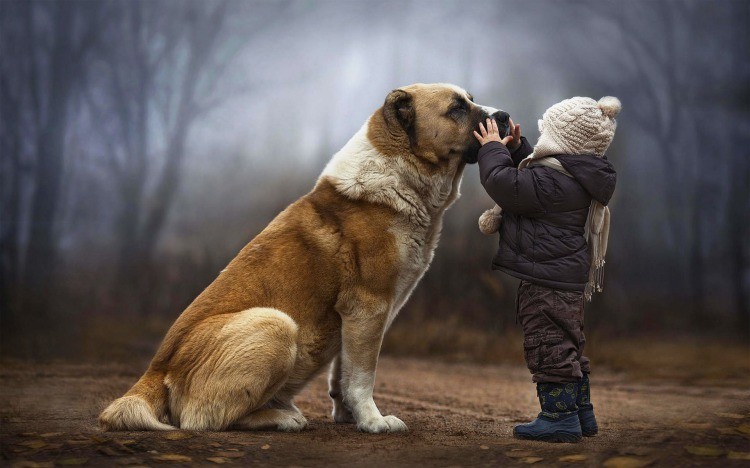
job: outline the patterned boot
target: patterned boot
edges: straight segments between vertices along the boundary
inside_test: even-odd
[[[577,393],[577,383],[562,384],[556,383],[539,383],[536,388],[542,410],[536,419],[530,423],[519,425],[514,428],[514,436],[521,439],[536,440],[550,442],[565,442],[572,443],[580,441],[582,436],[581,425],[578,418],[578,409],[576,405]]]
[[[588,373],[583,373],[583,377],[578,381],[578,394],[576,402],[578,409],[578,416],[580,423],[583,436],[590,437],[596,435],[598,432],[598,427],[594,413],[593,406],[590,402],[590,385]]]

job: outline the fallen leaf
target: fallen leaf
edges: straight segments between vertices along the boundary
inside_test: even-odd
[[[738,432],[739,431],[742,433],[746,434],[750,434],[750,424],[743,424],[737,427]]]
[[[47,433],[40,434],[40,437],[44,438],[53,437],[57,437],[65,434],[62,432],[49,432]]]
[[[489,446],[485,445],[480,445],[480,449],[483,450],[488,450],[489,448]]]
[[[750,460],[750,452],[740,452],[730,451],[727,456],[728,459],[743,460]]]
[[[23,433],[19,433],[18,436],[25,437],[33,437],[38,435],[37,432],[21,432]]]
[[[544,460],[544,458],[538,457],[526,457],[519,459],[520,462],[528,464],[533,464]]]
[[[533,453],[529,451],[517,450],[512,450],[514,451],[507,452],[504,454],[508,457],[513,458],[522,458],[535,455]]]
[[[252,446],[257,444],[257,442],[247,441],[242,441],[238,442],[233,442],[233,444],[244,446]],[[216,444],[216,446],[219,446],[221,444]],[[214,444],[209,444],[212,445]]]
[[[245,456],[246,454],[245,452],[233,451],[224,451],[220,452],[216,452],[215,454],[220,457],[233,458],[240,458]]]
[[[87,463],[88,462],[88,458],[71,458],[67,459],[64,459],[56,461],[56,464],[69,466],[76,465],[82,465]]]
[[[192,458],[187,456],[176,454],[164,454],[153,457],[154,460],[161,461],[170,462],[187,463],[192,462]]]
[[[173,432],[169,432],[164,435],[164,438],[168,440],[182,440],[192,438],[194,437],[194,435],[187,432],[175,431]]]
[[[221,457],[210,457],[205,460],[212,462],[212,463],[221,464],[228,463],[229,461],[228,459]]]
[[[108,441],[108,438],[103,437],[96,435],[92,435],[88,437],[93,441],[97,443],[103,443]]]
[[[120,465],[141,465],[143,464],[143,460],[139,458],[135,457],[127,457],[125,458],[121,458],[116,461]]]
[[[48,444],[41,450],[55,450],[60,448],[64,445],[59,443],[55,443],[53,444]]]
[[[44,462],[24,461],[15,462],[12,466],[12,468],[50,468],[54,467],[54,462]]]
[[[648,447],[642,446],[638,446],[634,447],[624,447],[619,450],[619,454],[624,455],[632,455],[643,456],[651,454],[653,451],[653,449]]]
[[[221,444],[217,442],[212,442],[208,444],[209,446],[214,447],[221,447]]]
[[[91,444],[94,442],[92,440],[88,439],[74,439],[72,440],[66,440],[66,443],[70,445],[86,445]]]
[[[579,462],[587,460],[587,455],[579,454],[571,454],[573,455],[568,455],[558,458],[558,461],[565,462]]]
[[[30,440],[32,441],[27,441],[19,442],[19,445],[22,445],[32,449],[37,449],[47,446],[46,442],[39,440]]]
[[[130,445],[136,443],[136,440],[132,439],[114,439],[113,442],[125,446]]]
[[[261,450],[267,450],[271,448],[272,447],[268,444],[263,444],[265,445],[261,446]]]
[[[717,457],[726,454],[724,450],[718,447],[710,446],[685,446],[686,451],[694,455],[712,457]]]
[[[610,458],[604,462],[603,466],[607,468],[638,468],[646,466],[651,463],[651,461],[637,458],[633,457],[621,456],[617,456]]]
[[[720,417],[735,419],[743,419],[747,416],[745,416],[741,414],[724,412],[717,412],[716,415]]]

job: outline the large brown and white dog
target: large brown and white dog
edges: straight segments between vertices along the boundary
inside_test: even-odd
[[[126,394],[109,405],[100,415],[100,423],[106,430],[197,430],[254,429],[301,430],[308,424],[292,399],[318,371],[330,363],[330,391],[335,422],[355,422],[359,430],[375,433],[408,429],[396,416],[382,416],[373,400],[375,373],[383,335],[430,264],[440,234],[444,211],[456,200],[465,163],[475,162],[479,146],[471,131],[491,115],[506,132],[509,114],[476,104],[465,90],[449,84],[417,84],[393,90],[380,107],[326,166],[312,191],[286,208],[240,252],[173,324],[144,375]]]

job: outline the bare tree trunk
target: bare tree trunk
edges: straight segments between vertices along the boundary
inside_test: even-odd
[[[85,55],[96,41],[101,22],[97,21],[101,5],[94,3],[88,4],[60,1],[55,3],[27,5],[25,31],[29,34],[27,58],[31,64],[26,84],[35,123],[34,133],[29,138],[36,154],[31,171],[32,189],[30,195],[29,231],[21,283],[24,288],[20,303],[24,319],[24,326],[33,331],[37,340],[43,340],[39,335],[52,326],[49,305],[54,284],[54,275],[58,260],[57,243],[53,232],[60,202],[65,143],[68,126],[68,112],[79,78],[85,75]],[[32,38],[45,22],[34,22],[34,11],[47,15],[51,30],[50,47]],[[35,352],[42,348],[30,342],[28,347]]]
[[[23,176],[22,155],[20,143],[20,121],[17,102],[7,82],[8,76],[4,66],[0,76],[0,102],[2,102],[2,121],[6,122],[0,134],[0,153],[6,157],[0,164],[0,182],[3,194],[0,230],[0,328],[2,344],[7,343],[9,331],[16,329],[16,322],[20,269],[19,247],[20,239],[20,225],[21,180]]]
[[[142,204],[143,182],[131,179],[126,181],[120,191],[122,202],[116,224],[116,228],[119,239],[119,247],[117,281],[117,290],[124,295],[136,294],[139,288],[139,271],[144,259],[140,259],[139,232],[140,215],[143,211]]]
[[[199,108],[195,94],[201,70],[205,68],[210,55],[214,50],[224,19],[226,4],[221,4],[214,9],[206,22],[190,31],[189,45],[191,53],[183,78],[173,134],[169,140],[166,152],[166,162],[153,197],[154,205],[145,219],[140,245],[142,258],[150,259],[178,188],[182,172],[186,144],[192,126],[199,112]]]
[[[750,167],[746,155],[740,154],[739,157],[729,157],[730,190],[728,196],[728,236],[731,283],[736,312],[739,336],[746,341],[750,340],[750,292],[748,285],[750,278]],[[734,22],[731,36],[733,43],[740,45],[740,49],[732,55],[731,71],[733,76],[743,76],[750,40],[750,32],[743,22]],[[727,149],[727,154],[731,155],[737,151],[742,151],[750,143],[746,128],[735,126],[733,132],[735,136],[732,140],[742,144]],[[748,10],[746,4],[739,2],[733,2],[731,8],[732,17],[747,18]],[[738,114],[745,115],[750,104],[746,90],[743,94],[744,99],[737,103]]]
[[[732,264],[731,274],[738,326],[738,334],[746,341],[750,340],[750,301],[748,297],[748,278],[750,274],[750,254],[748,246],[748,238],[750,238],[750,230],[747,226],[750,221],[746,219],[744,223],[740,222],[735,223],[730,234],[730,243],[733,247],[732,251],[734,254]],[[744,196],[746,200],[750,195],[747,190],[750,180],[747,174],[750,170],[745,168],[746,175],[742,191],[739,195]],[[747,214],[750,210],[750,206],[746,202],[744,207],[737,206],[737,215],[744,213],[747,219]]]
[[[696,181],[696,187],[691,198],[690,209],[690,239],[688,257],[688,280],[690,291],[692,309],[692,314],[695,320],[696,325],[703,329],[711,326],[712,322],[705,312],[705,292],[704,283],[705,269],[703,253],[703,234],[701,185],[700,181]]]
[[[212,3],[190,2],[186,3],[140,2],[118,3],[112,8],[116,15],[109,33],[111,50],[102,49],[102,61],[108,68],[100,82],[116,125],[115,135],[109,153],[123,155],[120,159],[114,156],[112,160],[114,183],[118,186],[121,208],[116,221],[116,229],[120,240],[118,269],[115,288],[124,301],[145,314],[150,313],[153,293],[152,264],[154,253],[180,186],[188,141],[193,124],[227,96],[216,92],[216,84],[225,68],[240,49],[226,36],[225,24],[229,2],[221,1]],[[95,96],[89,95],[89,103],[95,113],[106,118],[105,106],[98,109]],[[165,148],[156,145],[148,135],[156,130],[161,134],[158,140],[165,140]],[[272,21],[259,22],[251,29],[255,35]],[[281,9],[274,7],[266,12],[276,18]],[[163,166],[154,163],[154,159],[161,159]]]
[[[58,206],[64,150],[64,138],[66,134],[67,124],[66,114],[71,93],[72,77],[74,65],[71,61],[72,54],[73,10],[59,2],[54,10],[54,24],[55,30],[53,48],[51,52],[49,84],[47,94],[49,98],[46,118],[39,134],[36,162],[33,175],[34,185],[31,210],[29,239],[26,257],[26,265],[23,282],[27,290],[23,303],[25,314],[33,320],[32,326],[36,328],[45,326],[48,321],[48,301],[52,291],[54,271],[57,263],[56,243],[53,234],[53,227]]]
[[[727,172],[730,176],[727,203],[727,222],[726,220],[728,273],[732,299],[734,303],[738,335],[745,340],[750,340],[750,303],[748,283],[750,279],[750,165],[745,157],[729,157],[728,162],[731,166]],[[735,129],[732,141],[749,143],[747,136],[742,134],[743,129]],[[727,154],[738,150],[734,147],[726,148]],[[747,39],[746,31],[743,36]]]
[[[144,211],[144,197],[149,146],[150,104],[154,76],[153,61],[150,53],[149,35],[143,33],[147,29],[143,18],[154,10],[143,11],[148,5],[139,2],[126,5],[121,12],[124,19],[124,40],[130,48],[131,61],[127,63],[112,63],[112,72],[116,85],[112,91],[116,95],[115,104],[123,130],[124,147],[128,161],[119,178],[121,205],[117,223],[117,231],[120,238],[120,247],[117,280],[117,290],[125,295],[136,296],[141,289],[142,270],[146,261],[142,256],[140,249],[141,217]],[[128,80],[133,72],[132,79],[136,83],[131,96],[120,82]],[[131,301],[136,306],[140,306],[139,301]],[[122,72],[124,79],[119,76]]]

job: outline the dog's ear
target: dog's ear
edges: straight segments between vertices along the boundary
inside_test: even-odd
[[[393,129],[401,127],[412,139],[415,119],[415,111],[412,96],[407,92],[396,88],[387,95],[383,108],[384,117],[387,125]]]

